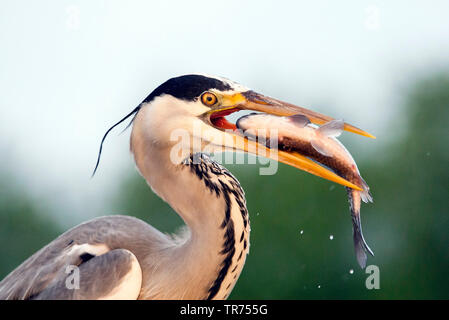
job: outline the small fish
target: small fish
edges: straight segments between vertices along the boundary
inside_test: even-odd
[[[361,187],[363,191],[355,190],[351,188],[347,188],[348,197],[352,219],[353,229],[353,237],[357,261],[362,268],[366,268],[367,252],[375,256],[363,237],[360,214],[361,201],[368,202],[372,202],[373,200],[368,186],[361,176],[356,164],[350,153],[347,150],[336,138],[340,135],[343,130],[344,122],[341,120],[333,120],[319,127],[311,123],[309,119],[305,116],[300,114],[291,116],[276,116],[264,114],[251,114],[241,117],[236,124],[238,129],[243,130],[245,135],[249,138],[261,142],[267,141],[266,145],[269,147],[270,135],[270,130],[275,129],[278,133],[278,149],[286,151],[295,151],[329,168],[340,176],[354,184]]]

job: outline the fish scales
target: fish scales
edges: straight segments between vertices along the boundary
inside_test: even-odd
[[[353,171],[357,168],[353,167],[354,166],[348,167],[345,162],[341,159],[336,157],[323,155],[314,148],[311,144],[304,141],[295,139],[288,137],[282,137],[282,141],[278,141],[278,149],[285,151],[300,151],[301,154],[310,158],[332,169],[334,172],[343,177],[347,180],[357,185],[361,185],[359,177],[361,177]]]

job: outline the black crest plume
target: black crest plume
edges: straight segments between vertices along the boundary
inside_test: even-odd
[[[123,122],[130,117],[134,115],[134,116],[130,122],[124,130],[125,130],[131,125],[133,121],[135,116],[140,109],[142,105],[139,105],[127,115],[107,130],[102,139],[101,142],[98,155],[96,164],[92,174],[92,178],[94,176],[96,172],[99,165],[102,151],[103,144],[108,134],[117,126]]]

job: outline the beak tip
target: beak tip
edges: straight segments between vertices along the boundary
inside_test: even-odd
[[[372,139],[376,139],[376,136],[373,135],[365,131],[353,126],[349,124],[345,124],[344,129],[346,131],[361,135],[362,136],[367,137]]]

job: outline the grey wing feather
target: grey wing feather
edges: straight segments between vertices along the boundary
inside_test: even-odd
[[[30,299],[43,300],[76,300],[83,299],[92,300],[107,297],[119,287],[132,270],[133,264],[135,257],[130,251],[123,249],[115,249],[104,254],[93,258],[80,265],[78,269],[68,269],[72,272],[67,273],[68,270],[61,270],[49,286],[39,293],[30,297]],[[140,291],[140,286],[137,288],[133,289],[132,298],[136,299]]]
[[[71,245],[69,245],[65,248],[60,248],[60,243],[56,240],[40,250],[32,256],[0,282],[0,299],[28,299],[38,293],[45,289],[48,285],[61,270],[66,269],[63,267],[70,265],[79,265],[83,262],[79,255],[73,255],[67,254]]]
[[[161,233],[144,222],[136,218],[127,216],[109,216],[95,219],[74,227],[63,234],[30,257],[0,282],[0,300],[11,299],[31,299],[44,297],[44,293],[49,287],[55,287],[45,294],[57,300],[56,292],[56,288],[60,283],[60,276],[67,277],[66,270],[68,265],[80,266],[81,273],[86,267],[90,270],[102,270],[103,259],[108,259],[109,263],[115,258],[119,258],[115,254],[96,260],[103,254],[120,249],[126,249],[133,253],[138,260],[143,259],[143,252],[150,251],[154,247],[163,247],[167,242],[167,236]],[[86,255],[97,256],[88,261],[82,261],[86,259]],[[93,297],[90,293],[86,292],[82,295]],[[92,266],[93,261],[98,261],[98,265]],[[93,275],[102,279],[100,275]],[[137,233],[141,236],[136,237]]]

